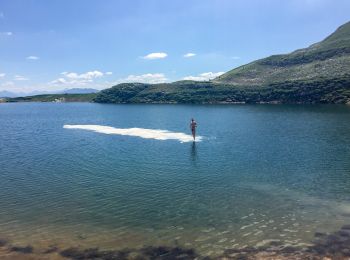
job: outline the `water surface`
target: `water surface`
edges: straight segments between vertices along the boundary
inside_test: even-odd
[[[279,240],[286,244],[301,245],[310,243],[316,231],[331,232],[350,222],[350,107],[333,105],[296,106],[282,105],[224,105],[220,106],[162,105],[108,105],[81,103],[18,103],[0,105],[0,235],[20,243],[46,246],[52,244],[108,248],[140,247],[144,245],[177,245],[194,248],[203,254],[212,255],[220,254],[225,248],[236,248],[261,245],[270,240]],[[134,128],[160,130],[190,135],[189,121],[192,116],[198,121],[198,133],[203,139],[199,142],[182,142],[176,139],[160,140],[138,136],[106,134],[82,129],[66,129],[63,125],[93,125],[124,129]]]

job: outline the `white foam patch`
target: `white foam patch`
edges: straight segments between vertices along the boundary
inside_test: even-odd
[[[108,126],[96,125],[64,125],[63,128],[70,129],[77,129],[91,131],[99,133],[114,135],[118,135],[131,136],[139,137],[147,139],[166,140],[176,140],[182,142],[193,142],[193,136],[184,133],[176,132],[171,132],[167,130],[154,129],[134,128],[116,128]],[[196,137],[196,141],[201,141],[202,137],[200,136]]]

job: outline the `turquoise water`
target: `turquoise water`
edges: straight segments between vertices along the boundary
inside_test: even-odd
[[[98,246],[104,248],[140,247],[144,245],[178,245],[194,248],[203,254],[212,255],[218,254],[226,248],[238,248],[248,245],[261,245],[270,240],[279,240],[287,244],[300,245],[309,244],[315,231],[331,232],[350,222],[350,106],[322,105],[307,106],[271,105],[200,106],[182,105],[108,105],[81,103],[18,103],[0,105],[0,235],[19,242],[45,246],[54,243],[64,245]],[[63,125],[93,125],[127,129],[131,128],[160,129],[189,135],[189,121],[192,116],[198,121],[198,133],[203,139],[195,143],[175,139],[165,140],[149,139],[138,136],[107,134],[81,129],[65,129]]]

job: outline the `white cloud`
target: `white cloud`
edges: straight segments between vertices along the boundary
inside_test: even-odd
[[[4,73],[0,73],[0,78],[2,78],[6,76],[6,74]]]
[[[56,85],[67,85],[76,87],[81,86],[85,86],[89,83],[91,83],[94,81],[92,80],[81,80],[83,79],[74,80],[61,77],[62,78],[58,78],[50,82],[49,83],[49,84]]]
[[[1,35],[4,36],[11,36],[14,34],[11,32],[0,32],[0,37]]]
[[[3,12],[0,12],[0,19],[3,19],[5,17]]]
[[[15,75],[14,78],[14,80],[19,81],[25,81],[29,80],[29,79],[23,76],[19,75]]]
[[[202,73],[196,76],[188,76],[183,78],[183,80],[187,80],[200,81],[207,81],[215,78],[225,73],[223,72],[215,72],[217,73],[211,72],[204,72],[206,73]]]
[[[187,53],[183,55],[183,57],[188,58],[196,56],[196,54],[194,53]]]
[[[90,71],[85,73],[79,74],[78,74],[74,72],[62,72],[61,74],[70,79],[75,79],[90,80],[96,78],[102,77],[104,74],[105,73],[96,70],[94,71]]]
[[[9,81],[2,83],[1,86],[4,87],[9,87],[14,86],[14,82],[10,81]]]
[[[60,85],[81,86],[85,86],[90,83],[92,83],[95,79],[103,77],[106,73],[96,70],[92,71],[89,71],[85,73],[80,74],[73,72],[63,72],[60,74],[64,76],[59,78],[58,78],[50,82],[49,83],[49,84],[56,85]]]
[[[167,57],[168,56],[167,53],[161,52],[157,53],[151,53],[143,57],[143,59],[151,60],[156,59],[162,59]]]
[[[40,58],[36,56],[29,56],[25,58],[28,60],[37,60]]]
[[[233,56],[232,55],[231,59],[237,60],[241,58],[237,56]]]
[[[114,73],[112,72],[106,72],[105,75],[112,75]]]
[[[121,83],[125,83],[127,82],[132,83],[130,82],[137,83],[148,83],[152,84],[163,83],[167,81],[168,80],[164,74],[160,73],[156,73],[152,74],[153,73],[146,73],[148,74],[136,75],[130,75],[127,77],[126,78],[117,80],[116,84]]]
[[[67,83],[66,79],[62,78],[58,78],[58,79],[51,81],[50,83],[55,85],[60,84],[66,84]]]

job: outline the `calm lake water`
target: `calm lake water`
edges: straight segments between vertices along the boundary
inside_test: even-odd
[[[18,103],[0,105],[0,235],[23,245],[30,244],[43,247],[50,245],[111,248],[138,247],[146,245],[177,245],[194,248],[204,255],[220,254],[225,248],[239,248],[247,245],[256,246],[275,240],[294,245],[303,245],[311,242],[316,231],[331,232],[350,222],[350,106],[324,105],[297,106],[281,105],[197,105],[110,105],[79,103]],[[184,142],[174,139],[167,140],[147,139],[141,137],[109,134],[81,129],[66,129],[63,125],[95,125],[126,129],[130,128],[159,129],[189,134],[189,121],[192,116],[198,121],[198,133],[203,139],[198,142]]]

